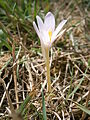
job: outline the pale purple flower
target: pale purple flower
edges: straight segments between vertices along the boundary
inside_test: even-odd
[[[55,28],[55,20],[54,15],[50,12],[48,12],[45,17],[44,22],[42,20],[39,16],[36,16],[37,22],[37,26],[35,22],[33,22],[33,25],[36,32],[40,40],[43,54],[44,58],[45,56],[45,49],[48,48],[49,49],[52,45],[53,42],[60,36],[64,33],[65,29],[62,31],[61,30],[66,22],[68,21],[66,20],[62,20],[59,25],[58,25],[56,29]]]

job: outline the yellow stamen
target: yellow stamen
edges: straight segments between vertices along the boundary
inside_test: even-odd
[[[52,31],[50,29],[48,33],[49,35],[50,39],[50,43],[51,41]]]

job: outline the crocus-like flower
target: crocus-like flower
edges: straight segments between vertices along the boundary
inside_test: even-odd
[[[45,17],[44,22],[42,20],[39,16],[36,16],[37,22],[37,26],[35,22],[33,22],[33,25],[36,32],[40,40],[42,49],[43,56],[45,60],[47,72],[47,82],[48,86],[47,89],[48,87],[48,92],[51,92],[51,86],[50,73],[49,58],[49,50],[52,45],[53,42],[60,36],[64,33],[65,29],[62,31],[61,30],[64,25],[67,21],[68,20],[63,20],[58,26],[55,30],[55,20],[54,15],[50,12],[48,12]]]
[[[40,40],[43,54],[43,55],[45,59],[45,49],[48,48],[49,49],[52,45],[53,42],[60,36],[64,33],[65,29],[62,31],[61,30],[64,25],[67,21],[68,20],[62,20],[62,22],[60,22],[60,23],[55,30],[55,20],[54,15],[50,12],[48,12],[45,17],[44,22],[42,20],[39,16],[36,16],[37,22],[37,26],[35,22],[33,22],[33,25],[36,32]]]

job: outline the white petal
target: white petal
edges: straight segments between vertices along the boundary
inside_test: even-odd
[[[57,38],[62,36],[66,30],[66,29],[62,30],[56,37]]]
[[[38,27],[40,32],[42,30],[44,25],[43,26],[43,22],[42,19],[38,16],[36,16]]]
[[[45,47],[43,43],[41,42],[42,54],[45,61]]]
[[[56,39],[62,37],[62,36],[64,33],[66,29],[62,30],[55,38],[52,38],[51,42],[53,43]]]
[[[52,36],[52,37],[56,37],[56,36],[60,31],[63,27],[64,25],[67,21],[68,20],[63,20],[57,27]]]
[[[46,59],[46,49],[50,49],[51,45],[52,45],[49,39],[49,36],[45,34],[46,37],[42,37],[43,39],[41,42],[42,54],[45,61]]]
[[[39,38],[40,38],[40,33],[35,22],[33,22],[33,26]]]
[[[43,30],[45,31],[42,31],[41,35],[42,33],[42,39],[44,46],[49,48],[51,45],[50,39],[47,31]]]
[[[50,12],[48,12],[45,17],[44,26],[45,26],[47,31],[49,30],[53,30],[51,31],[53,32],[55,28],[55,20],[54,15]]]

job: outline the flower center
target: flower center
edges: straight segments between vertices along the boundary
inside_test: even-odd
[[[50,43],[51,41],[52,31],[50,29],[48,33],[49,35],[50,39]]]

